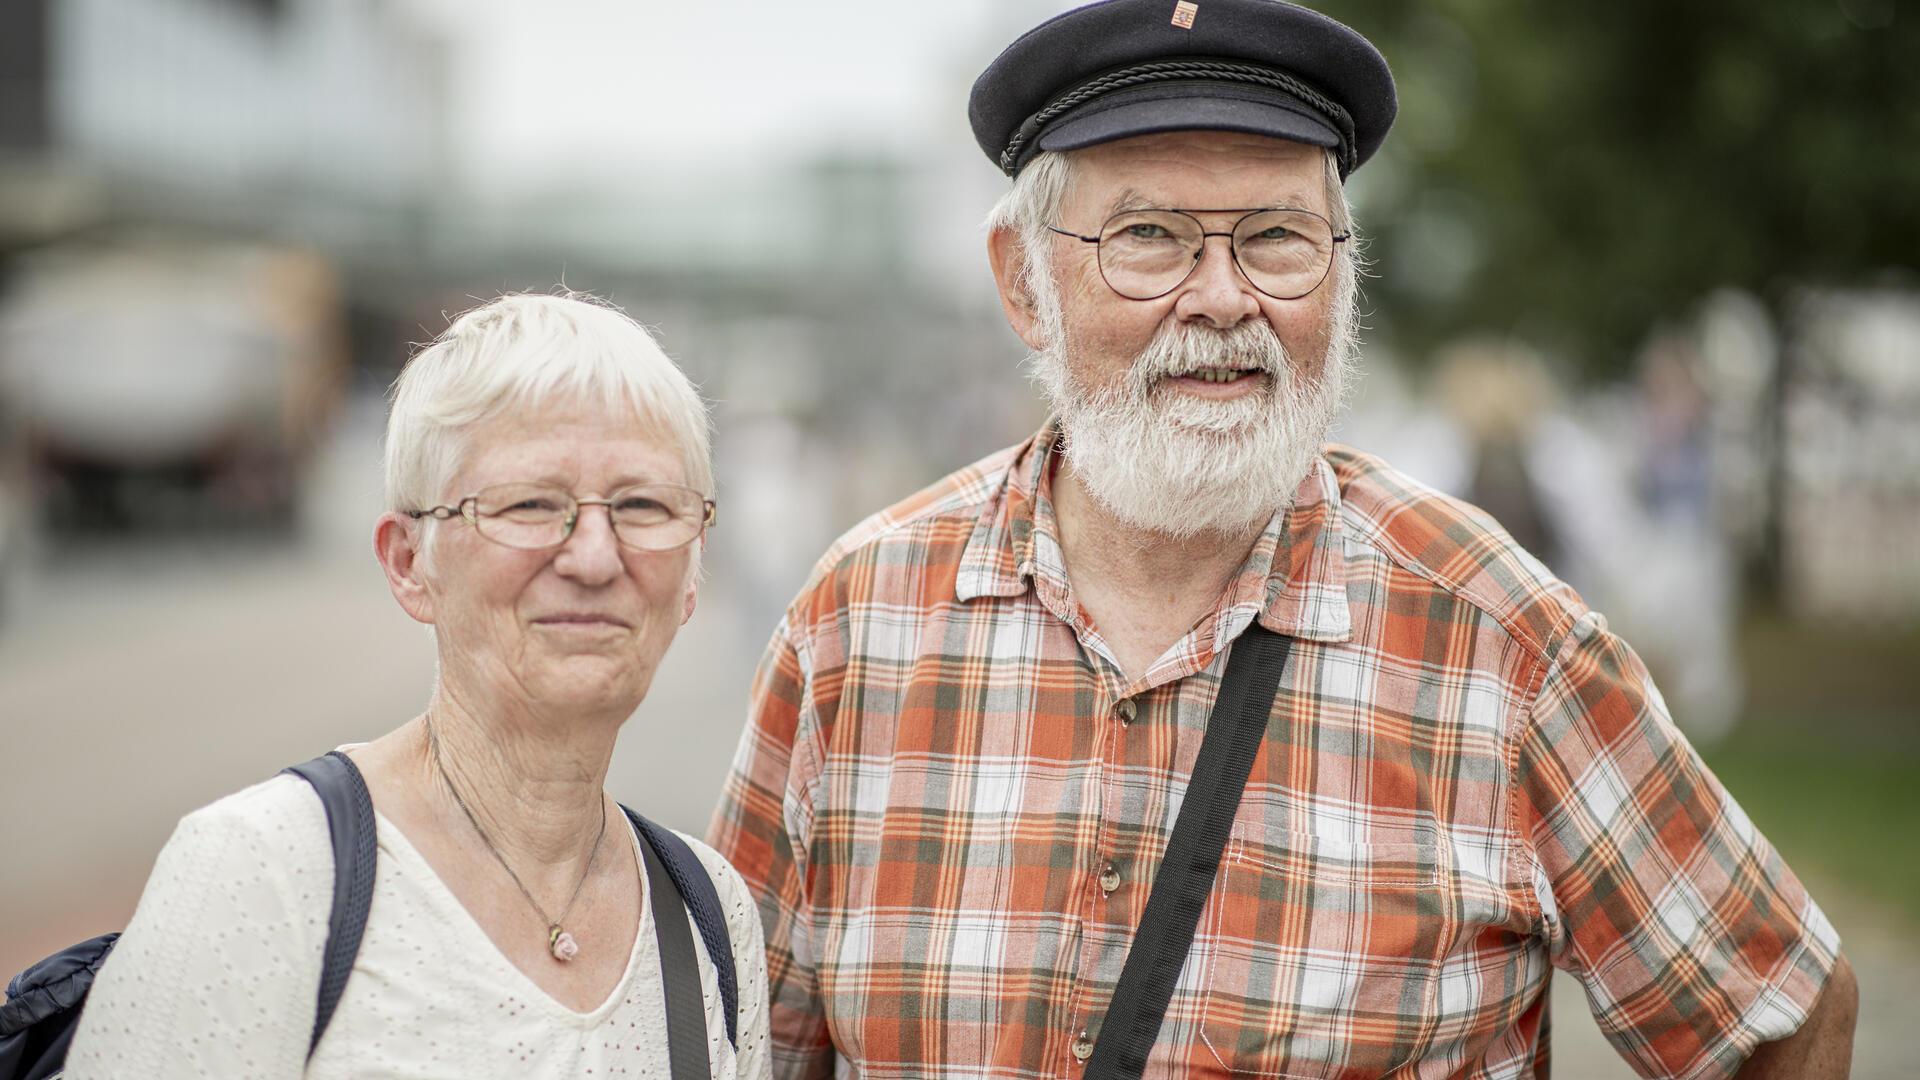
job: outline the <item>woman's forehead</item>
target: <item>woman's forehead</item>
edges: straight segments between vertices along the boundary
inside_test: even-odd
[[[585,478],[616,484],[647,482],[685,483],[684,454],[664,427],[637,415],[614,410],[568,406],[516,412],[481,422],[470,431],[462,477],[475,482],[530,481],[576,482]]]

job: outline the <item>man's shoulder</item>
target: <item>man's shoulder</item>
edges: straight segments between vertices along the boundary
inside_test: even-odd
[[[988,507],[1004,495],[1009,471],[1031,443],[1031,439],[999,450],[951,473],[932,484],[859,522],[832,543],[816,564],[801,594],[812,592],[850,562],[858,562],[891,547],[920,552],[930,543],[964,543]]]
[[[1349,539],[1424,582],[1484,612],[1536,656],[1547,657],[1588,608],[1576,592],[1519,543],[1492,517],[1476,506],[1436,490],[1370,453],[1332,444],[1324,451],[1340,490],[1342,522]]]

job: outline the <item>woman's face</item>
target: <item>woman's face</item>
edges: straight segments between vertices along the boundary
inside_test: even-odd
[[[660,659],[695,605],[697,547],[704,537],[673,551],[640,551],[617,542],[604,507],[587,506],[564,544],[547,550],[518,550],[490,541],[462,518],[422,522],[416,571],[426,611],[408,611],[436,628],[443,690],[456,696],[484,694],[516,703],[534,716],[610,713],[624,718],[644,697]],[[438,496],[449,505],[482,488],[501,483],[540,482],[563,488],[578,498],[598,498],[639,482],[688,483],[681,456],[670,440],[636,419],[592,406],[562,405],[482,424],[468,435],[465,464]],[[483,701],[465,701],[467,709],[491,709]]]

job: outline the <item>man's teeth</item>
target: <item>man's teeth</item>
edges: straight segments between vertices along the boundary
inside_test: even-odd
[[[1204,369],[1188,373],[1186,377],[1214,383],[1230,383],[1252,373],[1247,371],[1212,369]]]

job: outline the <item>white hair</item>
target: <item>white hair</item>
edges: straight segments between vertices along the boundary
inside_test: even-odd
[[[507,294],[460,314],[436,339],[408,362],[394,384],[385,447],[386,506],[395,512],[425,508],[457,495],[442,490],[462,466],[469,432],[486,421],[515,410],[531,410],[557,401],[599,403],[658,427],[682,456],[687,486],[711,495],[712,481],[708,409],[695,388],[645,328],[603,299],[572,291],[563,295]]]
[[[1051,288],[1051,234],[1047,226],[1054,225],[1074,181],[1073,161],[1067,152],[1042,151],[1015,177],[1012,186],[990,211],[986,224],[990,231],[1008,231],[1017,239],[1022,257],[1013,285],[1021,293],[1036,303],[1038,323],[1043,327],[1056,326],[1060,319],[1057,290]]]

